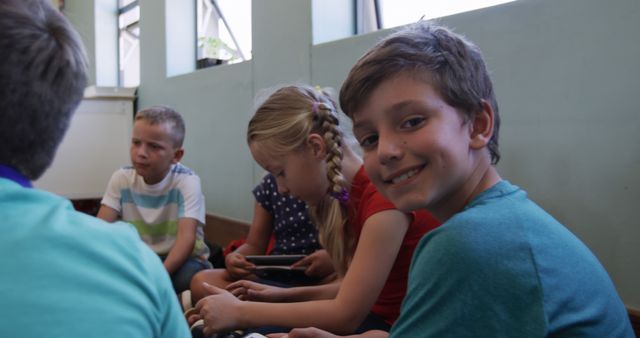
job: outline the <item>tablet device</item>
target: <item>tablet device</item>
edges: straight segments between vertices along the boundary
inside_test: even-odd
[[[307,255],[250,255],[245,257],[246,260],[258,266],[289,266],[303,258]]]

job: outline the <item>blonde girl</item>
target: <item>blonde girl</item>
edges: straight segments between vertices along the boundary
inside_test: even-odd
[[[300,198],[310,206],[310,212],[315,221],[323,247],[328,251],[339,277],[336,282],[324,285],[290,288],[278,288],[249,281],[240,281],[230,284],[226,290],[208,285],[203,286],[212,294],[200,300],[196,306],[199,314],[191,317],[190,322],[204,320],[204,334],[240,328],[252,328],[265,326],[298,327],[315,326],[335,333],[346,334],[373,328],[388,329],[398,316],[400,305],[405,293],[408,269],[414,248],[423,234],[437,225],[436,221],[424,212],[408,214],[399,211],[379,194],[364,172],[361,159],[347,144],[335,105],[326,94],[308,86],[296,85],[281,88],[269,97],[257,110],[249,124],[247,140],[253,157],[262,167],[275,176],[279,192]]]
[[[225,256],[225,268],[204,270],[196,274],[191,281],[190,292],[182,296],[184,309],[190,309],[194,303],[209,294],[203,286],[203,282],[219,287],[224,288],[233,282],[242,279],[246,279],[292,286],[316,284],[332,280],[334,275],[333,266],[327,252],[320,247],[316,229],[309,216],[306,203],[296,198],[278,193],[275,176],[267,173],[260,184],[253,189],[255,200],[254,214],[246,242]],[[303,254],[308,255],[291,266],[305,270],[279,271],[280,270],[258,276],[254,274],[256,266],[247,260],[245,256],[267,254]],[[273,236],[273,246],[269,251],[270,241]]]

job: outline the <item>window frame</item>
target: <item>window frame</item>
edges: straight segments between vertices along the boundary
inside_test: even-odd
[[[125,5],[121,5],[122,0],[118,0],[117,15],[116,19],[118,31],[117,55],[118,59],[117,68],[118,66],[117,78],[118,86],[125,87],[125,78],[124,74],[126,69],[126,64],[135,49],[138,48],[138,53],[140,49],[140,36],[135,34],[132,30],[136,29],[140,32],[140,5],[139,0],[133,0]],[[122,16],[137,9],[138,11],[138,18],[122,28],[120,23]],[[121,39],[126,39],[127,37],[130,39],[130,43],[133,45],[127,55],[122,55],[122,44]],[[137,84],[132,87],[136,87],[140,85],[141,78],[140,73],[140,61],[138,57],[138,69]]]
[[[195,10],[196,37],[196,58],[197,68],[205,68],[216,64],[201,63],[202,59],[206,58],[205,45],[207,43],[216,44],[216,47],[210,48],[219,48],[226,55],[231,55],[231,59],[229,63],[241,62],[251,59],[250,52],[248,58],[245,50],[241,45],[223,11],[216,0],[196,0]],[[223,41],[221,36],[222,30],[226,31],[231,41]],[[217,25],[221,22],[223,27],[211,26],[212,25]],[[228,62],[221,60],[218,64]],[[210,30],[216,31],[212,34],[208,31]],[[204,38],[208,42],[202,42]],[[216,27],[214,30],[210,27]]]

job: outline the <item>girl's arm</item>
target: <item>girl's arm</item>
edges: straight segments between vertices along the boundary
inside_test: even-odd
[[[336,297],[340,287],[340,280],[336,279],[328,283],[316,285],[287,288],[272,286],[247,280],[239,280],[228,285],[226,289],[240,299],[259,302],[299,302],[324,299],[332,299]]]
[[[207,291],[203,286],[203,281],[219,286],[223,287],[236,280],[242,279],[252,274],[255,265],[245,259],[245,255],[254,255],[265,254],[266,252],[273,228],[273,219],[272,215],[256,201],[254,207],[254,213],[252,223],[250,227],[246,242],[244,243],[234,251],[225,256],[225,269],[217,269],[202,271],[195,275],[191,282],[190,288],[191,288],[192,299],[196,301],[208,295]]]
[[[261,255],[266,254],[266,252],[273,229],[273,216],[257,202],[255,202],[254,215],[249,231],[246,242],[233,252],[239,253],[245,256],[248,255]]]
[[[397,210],[386,210],[375,214],[367,219],[363,227],[353,259],[341,284],[340,290],[334,299],[294,303],[264,303],[239,300],[226,290],[211,287],[212,296],[202,299],[197,305],[208,332],[214,332],[230,329],[272,325],[290,327],[306,327],[313,326],[339,334],[349,333],[356,329],[368,314],[379,295],[393,266],[409,225],[410,217]],[[226,311],[214,311],[223,307]]]
[[[226,268],[230,275],[236,279],[242,278],[250,274],[255,265],[245,260],[245,256],[250,255],[261,255],[266,253],[268,245],[273,229],[273,216],[257,202],[255,202],[254,215],[247,239],[242,245],[233,252],[229,254],[225,257],[225,262]]]

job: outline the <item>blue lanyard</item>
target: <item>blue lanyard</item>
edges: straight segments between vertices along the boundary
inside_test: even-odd
[[[13,181],[17,183],[26,188],[32,188],[32,184],[26,177],[16,170],[11,167],[4,165],[0,164],[0,177],[8,179]]]

